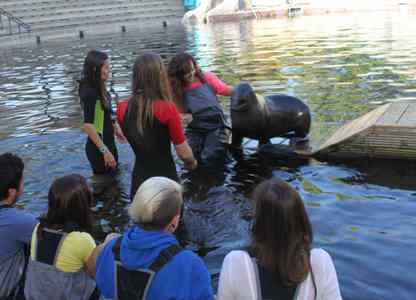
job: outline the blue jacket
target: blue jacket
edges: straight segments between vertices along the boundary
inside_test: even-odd
[[[184,300],[213,299],[213,295],[209,273],[202,259],[191,251],[187,250],[183,250],[177,254],[160,270],[156,274],[148,292],[148,300],[172,300],[176,299]],[[147,231],[135,225],[124,234],[120,250],[120,255],[123,266],[129,269],[148,268],[151,264],[158,256],[160,251],[173,244],[178,244],[176,238],[171,234],[160,231]],[[97,258],[96,275],[96,282],[99,289],[105,298],[115,298],[114,269],[114,258],[112,250],[116,240],[115,238],[106,245]]]

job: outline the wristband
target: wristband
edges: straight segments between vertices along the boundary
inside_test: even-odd
[[[107,153],[109,151],[107,147],[104,145],[103,146],[99,148],[99,151],[103,154]]]

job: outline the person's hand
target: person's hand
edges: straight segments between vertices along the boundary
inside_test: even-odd
[[[104,243],[105,244],[110,241],[121,236],[121,234],[117,233],[108,233],[106,237]]]
[[[117,140],[121,143],[127,143],[127,140],[123,133],[121,128],[119,124],[116,122],[114,125],[115,133]]]
[[[184,161],[184,165],[185,169],[190,170],[194,170],[196,169],[198,164],[196,159],[193,158],[191,161]]]
[[[103,155],[104,160],[105,164],[105,166],[113,169],[116,168],[117,164],[113,155],[108,149]]]
[[[182,127],[183,126],[185,128],[191,123],[193,119],[192,114],[188,113],[183,113],[185,114],[181,114]]]

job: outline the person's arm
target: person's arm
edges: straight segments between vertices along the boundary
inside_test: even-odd
[[[85,265],[87,273],[90,277],[95,278],[96,274],[96,267],[97,259],[99,255],[102,250],[106,245],[108,242],[115,238],[117,238],[121,235],[117,233],[111,233],[106,236],[105,242],[95,247],[93,251],[86,262]]]
[[[109,150],[105,144],[103,142],[101,138],[98,134],[93,124],[89,123],[84,123],[83,127],[84,131],[88,136],[94,144],[95,144],[102,154],[104,159],[105,165],[106,166],[111,168],[115,168],[117,164],[113,155]]]
[[[257,290],[257,284],[253,264],[249,255],[243,251],[231,251],[224,259],[220,273],[217,295],[217,300],[240,300],[242,295],[248,299],[258,299]]]
[[[179,157],[184,163],[184,167],[189,170],[193,170],[197,168],[197,161],[194,157],[192,150],[189,145],[187,141],[185,141],[181,144],[177,145],[175,145],[175,149],[177,154]]]
[[[213,88],[217,94],[224,96],[231,96],[234,90],[234,88],[233,87],[228,85],[221,80],[218,76],[211,72],[205,72],[204,77],[209,85]]]
[[[96,100],[96,96],[92,93],[82,98],[84,111],[84,123],[83,130],[100,151],[102,153],[104,160],[106,166],[113,168],[115,168],[117,164],[112,154],[105,145],[102,140],[98,133],[93,124],[94,122],[95,110]]]
[[[174,145],[176,152],[178,156],[184,163],[185,168],[189,170],[194,170],[197,166],[197,162],[194,156],[191,148],[186,140],[185,134],[182,126],[181,117],[174,103],[164,101],[160,101],[162,102],[158,102],[155,111],[155,115],[162,123],[167,125],[169,132],[170,139]]]
[[[13,226],[15,228],[11,229],[16,233],[17,240],[24,243],[25,244],[30,245],[34,228],[38,222],[38,220],[32,215],[31,214],[22,212],[18,219]]]
[[[319,299],[326,300],[343,300],[340,292],[338,280],[335,268],[332,259],[328,253],[322,249],[315,249],[312,251],[315,251],[313,259],[312,266],[314,273],[317,286],[322,286],[318,290]],[[317,261],[314,259],[317,258]]]

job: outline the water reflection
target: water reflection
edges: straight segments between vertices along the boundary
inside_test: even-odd
[[[355,16],[307,17],[290,20],[267,20],[202,26],[187,32],[180,28],[130,32],[125,34],[69,41],[51,41],[32,48],[2,49],[0,60],[0,150],[16,152],[25,159],[25,192],[21,200],[27,209],[38,214],[45,210],[47,190],[56,177],[70,173],[79,173],[87,177],[95,191],[96,238],[101,239],[108,231],[123,231],[128,225],[126,210],[133,157],[128,145],[119,145],[120,171],[114,179],[92,177],[84,151],[85,136],[81,131],[81,113],[76,85],[85,55],[91,47],[103,50],[111,56],[111,76],[109,88],[114,97],[123,98],[129,95],[131,67],[136,56],[146,51],[157,51],[166,61],[178,52],[185,49],[195,55],[203,68],[217,73],[230,84],[248,80],[259,94],[289,93],[305,101],[311,108],[313,115],[312,141],[317,144],[342,124],[386,102],[416,97],[416,20],[392,15]],[[414,164],[379,161],[368,162],[297,160],[257,150],[257,143],[246,141],[243,153],[237,153],[225,167],[214,172],[201,170],[195,173],[180,172],[186,193],[183,242],[203,256],[216,282],[223,257],[229,250],[243,247],[247,240],[251,219],[249,195],[255,184],[271,176],[279,176],[294,185],[301,194],[307,206],[315,232],[315,244],[328,250],[334,258],[344,298],[357,300],[380,299],[412,299],[416,297],[412,288],[416,283],[416,279],[409,270],[415,267],[412,251],[415,247],[416,176]],[[223,105],[228,108],[230,100],[223,98]]]

